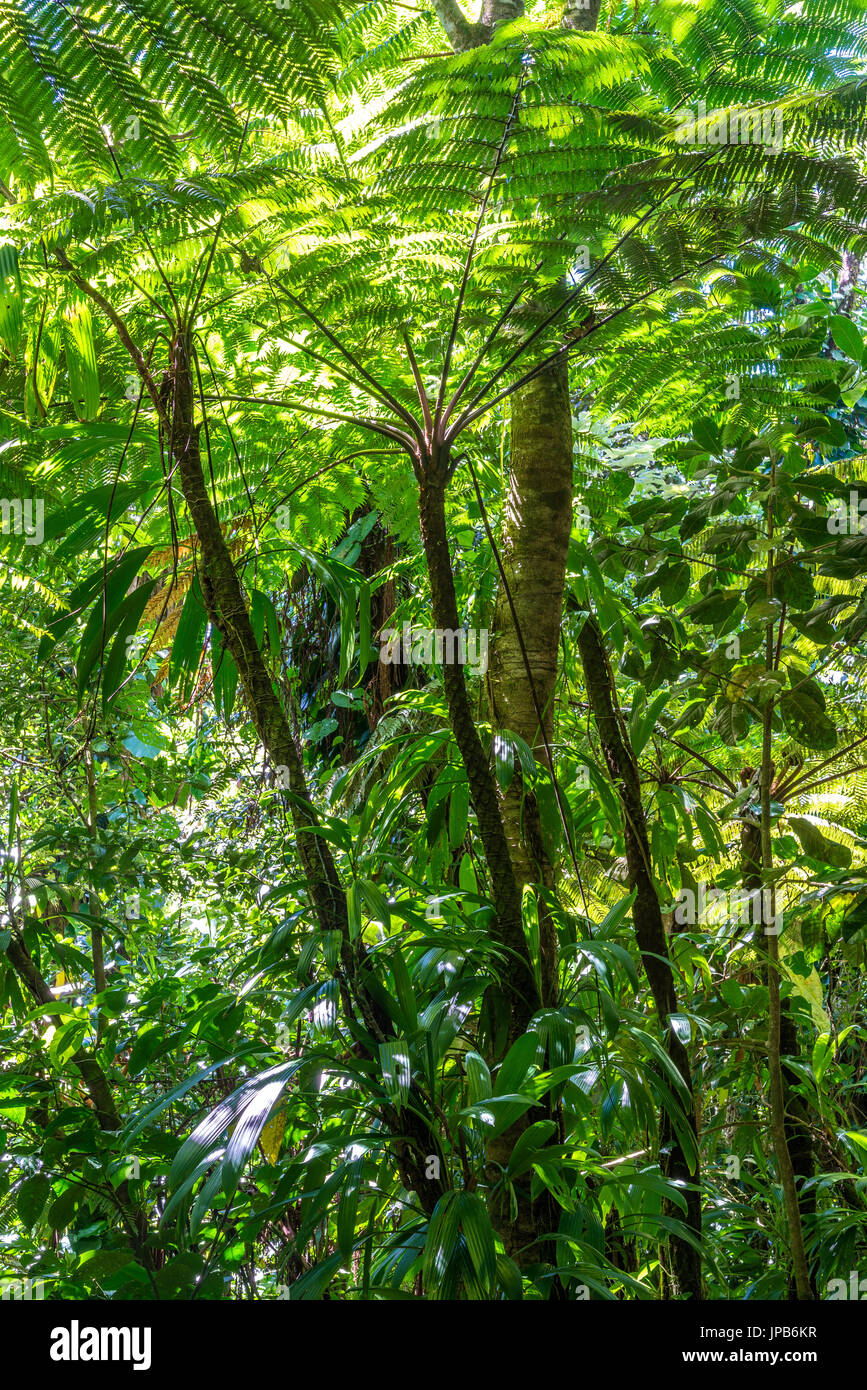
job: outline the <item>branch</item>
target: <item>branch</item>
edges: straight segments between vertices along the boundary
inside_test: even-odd
[[[563,344],[552,352],[524,375],[505,388],[489,401],[473,409],[468,408],[448,433],[448,443],[452,442],[462,430],[493,408],[501,401],[510,397],[536,377],[547,370],[563,355],[567,355],[594,333],[624,313],[680,280],[688,273],[692,274],[718,260],[723,253],[719,253],[690,268],[689,272],[681,271],[666,282],[655,286],[604,317],[595,321],[570,342]]]
[[[193,298],[193,293],[195,286],[195,277],[194,275],[187,306],[182,325],[193,326],[196,311],[208,279],[225,219],[225,211],[220,214],[211,244],[201,282]],[[232,176],[236,175],[241,155],[249,126],[249,114],[242,131],[232,170]]]
[[[171,427],[157,387],[143,354],[133,340],[123,320],[106,298],[91,284],[79,274],[62,249],[56,247],[53,253],[59,265],[83,294],[92,300],[113,325],[120,339],[126,348],[151,399],[161,423],[167,430]]]
[[[690,179],[697,170],[691,168],[683,177],[675,181],[617,241],[560,302],[510,355],[501,366],[475,394],[454,427],[452,437],[457,434],[474,418],[473,410],[497,381],[547,328],[567,309],[573,304],[587,286],[601,271],[630,239],[635,236],[661,206]],[[697,169],[703,167],[718,152],[715,150],[698,162]],[[681,278],[688,271],[683,271],[677,278]]]
[[[372,395],[388,405],[392,412],[412,430],[420,443],[422,439],[422,432],[417,422],[409,411],[374,377],[365,368],[355,355],[343,344],[332,330],[310,309],[275,277],[274,283],[287,300],[300,310],[326,337],[333,345],[373,388]]]
[[[339,465],[353,460],[358,457],[373,456],[403,457],[403,451],[398,452],[393,450],[365,448],[340,457],[323,466],[310,475],[304,478],[286,493],[278,498],[262,518],[254,534],[254,538],[258,541],[265,524],[277,512],[280,507],[287,504],[289,498],[324,474],[332,470]],[[281,552],[285,547],[255,551],[255,553],[262,556]],[[254,551],[248,549],[237,560],[240,567]]]
[[[494,341],[520,299],[530,286],[529,278],[521,284],[494,325],[458,386],[442,417],[442,424],[446,426],[453,412],[476,373],[486,357],[488,349]],[[540,269],[543,262],[540,260],[534,268],[534,273]]]
[[[524,82],[523,73],[517,87],[489,177],[466,258],[445,354],[435,413],[436,427],[441,421],[451,362],[467,288],[478,241],[497,175],[521,100]]]
[[[433,0],[433,5],[445,33],[455,52],[459,53],[471,48],[484,45],[487,41],[487,30],[480,24],[473,24],[465,16],[457,0]]]
[[[738,789],[736,784],[719,768],[703,755],[663,730],[662,736],[688,754],[692,758],[700,762],[717,776],[732,793],[736,794]]]
[[[796,788],[796,795],[800,797],[815,790],[822,785],[840,781],[842,777],[867,768],[867,763],[850,765],[843,771],[830,774],[811,783],[801,784]]]
[[[79,1048],[70,1060],[78,1068],[94,1106],[94,1110],[101,1129],[111,1132],[121,1129],[121,1123],[107,1078],[96,1060],[85,1052],[84,1048]],[[13,935],[6,952],[7,958],[29,991],[40,1004],[52,1004],[56,1002],[53,992],[40,972],[23,942]],[[49,1015],[56,1028],[61,1026],[61,1018],[57,1015]]]
[[[831,766],[842,757],[867,740],[867,735],[863,735],[844,747],[836,751],[828,758],[806,771],[798,769],[792,780],[776,788],[776,797],[785,799],[802,793],[803,787],[802,778],[810,779],[825,768]]]
[[[305,412],[351,424],[397,441],[414,457],[414,442],[407,434],[393,426],[375,421],[366,417],[357,417],[313,406],[306,402],[294,400],[279,400],[271,398],[236,395],[227,395],[219,396],[207,395],[202,398],[210,402],[228,401],[258,405],[265,405]]]
[[[402,331],[407,356],[415,384],[426,428],[431,437],[433,437],[433,423],[429,401],[407,328],[403,326]]]

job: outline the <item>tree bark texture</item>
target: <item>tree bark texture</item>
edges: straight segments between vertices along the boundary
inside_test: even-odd
[[[244,593],[205,482],[194,407],[193,380],[189,339],[179,332],[173,346],[173,402],[171,448],[201,550],[201,587],[211,625],[219,630],[238,669],[245,702],[258,735],[274,765],[286,771],[289,783],[289,805],[296,832],[296,846],[320,928],[340,932],[341,990],[345,1010],[350,1017],[357,1007],[372,1039],[381,1041],[394,1030],[365,988],[363,944],[350,939],[346,898],[329,845],[313,831],[317,818],[291,728],[254,635]],[[400,1116],[390,1106],[381,1110],[391,1135],[404,1186],[415,1191],[429,1215],[446,1186],[442,1178],[426,1178],[426,1156],[438,1153],[431,1122],[424,1117],[424,1103],[413,1084],[408,1105]]]
[[[637,942],[664,1037],[664,1045],[686,1088],[688,1099],[683,1106],[683,1118],[697,1156],[693,1167],[665,1107],[660,1114],[661,1167],[666,1177],[684,1187],[687,1209],[685,1217],[678,1207],[667,1203],[668,1214],[682,1219],[697,1238],[701,1233],[700,1164],[698,1157],[698,1125],[688,1052],[671,1022],[671,1015],[678,1012],[678,1001],[659,900],[651,870],[651,851],[642,801],[638,767],[617,706],[613,678],[602,634],[594,617],[588,613],[578,639],[589,702],[607,766],[619,796],[623,812],[629,887],[636,891],[632,915]],[[673,1277],[666,1282],[669,1291],[683,1297],[702,1298],[700,1255],[689,1242],[675,1235],[669,1240]]]
[[[573,467],[571,413],[566,362],[558,362],[514,395],[512,410],[510,477],[500,545],[506,587],[500,584],[493,618],[489,683],[492,723],[521,737],[530,747],[537,761],[553,775],[547,756],[554,730],[554,702],[567,554],[572,522]],[[518,771],[502,799],[503,819],[518,885],[539,884],[550,890],[554,886],[555,872],[544,843],[537,801]],[[540,948],[543,1003],[554,1006],[557,998],[557,939],[554,924],[543,897],[539,903]]]

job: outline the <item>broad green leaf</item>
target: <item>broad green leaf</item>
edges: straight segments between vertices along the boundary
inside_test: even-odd
[[[860,362],[864,349],[864,345],[861,334],[854,323],[844,315],[837,314],[831,316],[829,320],[829,327],[835,343],[840,350],[855,361]]]
[[[73,299],[68,303],[63,316],[64,343],[69,377],[70,398],[76,415],[82,421],[96,420],[100,406],[100,388],[93,334],[92,318],[89,306],[83,299]]]
[[[17,248],[8,242],[0,245],[0,343],[13,361],[18,355],[23,323],[23,295]]]

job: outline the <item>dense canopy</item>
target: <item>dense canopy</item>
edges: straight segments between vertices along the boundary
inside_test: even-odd
[[[867,1250],[867,707],[867,355],[862,260],[867,254],[867,4],[841,0],[418,0],[182,0],[0,0],[0,788],[0,1281],[39,1282],[51,1300],[795,1300],[846,1298]]]

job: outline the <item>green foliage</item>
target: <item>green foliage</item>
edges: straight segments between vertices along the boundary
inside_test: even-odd
[[[0,256],[0,484],[11,499],[45,503],[41,536],[4,522],[0,554],[0,779],[5,797],[0,974],[0,1277],[44,1278],[51,1298],[531,1299],[658,1299],[671,1240],[695,1243],[684,1193],[664,1166],[665,1133],[702,1162],[702,1264],[709,1299],[786,1299],[788,1244],[769,1129],[768,943],[744,890],[776,894],[788,1096],[816,1143],[799,1191],[815,1289],[855,1268],[867,1241],[864,982],[867,936],[864,517],[867,432],[863,301],[840,260],[865,254],[864,6],[836,0],[801,9],[761,3],[610,5],[598,33],[564,30],[560,6],[538,4],[467,52],[447,55],[434,13],[326,0],[58,7],[35,0],[3,0],[0,159],[5,221]],[[554,882],[523,887],[526,956],[540,985],[543,920],[556,931],[558,999],[509,1036],[514,953],[497,932],[496,878],[438,660],[378,661],[384,631],[430,627],[431,582],[418,541],[417,464],[436,417],[452,433],[446,515],[460,622],[488,631],[500,574],[486,529],[505,526],[512,398],[528,374],[569,358],[576,490],[553,721],[553,765],[490,716],[484,672],[469,675],[471,707],[492,784],[537,814]],[[177,345],[187,335],[206,488],[270,682],[301,752],[310,804],[263,749],[251,672],[232,656],[233,622],[212,621],[212,586],[175,453]],[[634,754],[680,1008],[658,1019],[637,937],[624,811],[577,651],[589,610],[599,623],[623,731]],[[334,855],[347,931],[327,927],[290,818],[301,802],[316,809],[310,837]],[[767,140],[719,143],[677,137],[696,104],[766,117]],[[549,1242],[529,1262],[501,1233],[529,1195]],[[668,1034],[687,1048],[703,1113],[697,1148]],[[744,845],[764,826],[773,852],[748,885]],[[761,787],[763,732],[773,738],[773,785]],[[422,1130],[424,1146],[413,1173],[405,1138]],[[114,1107],[101,1112],[94,1067]]]

